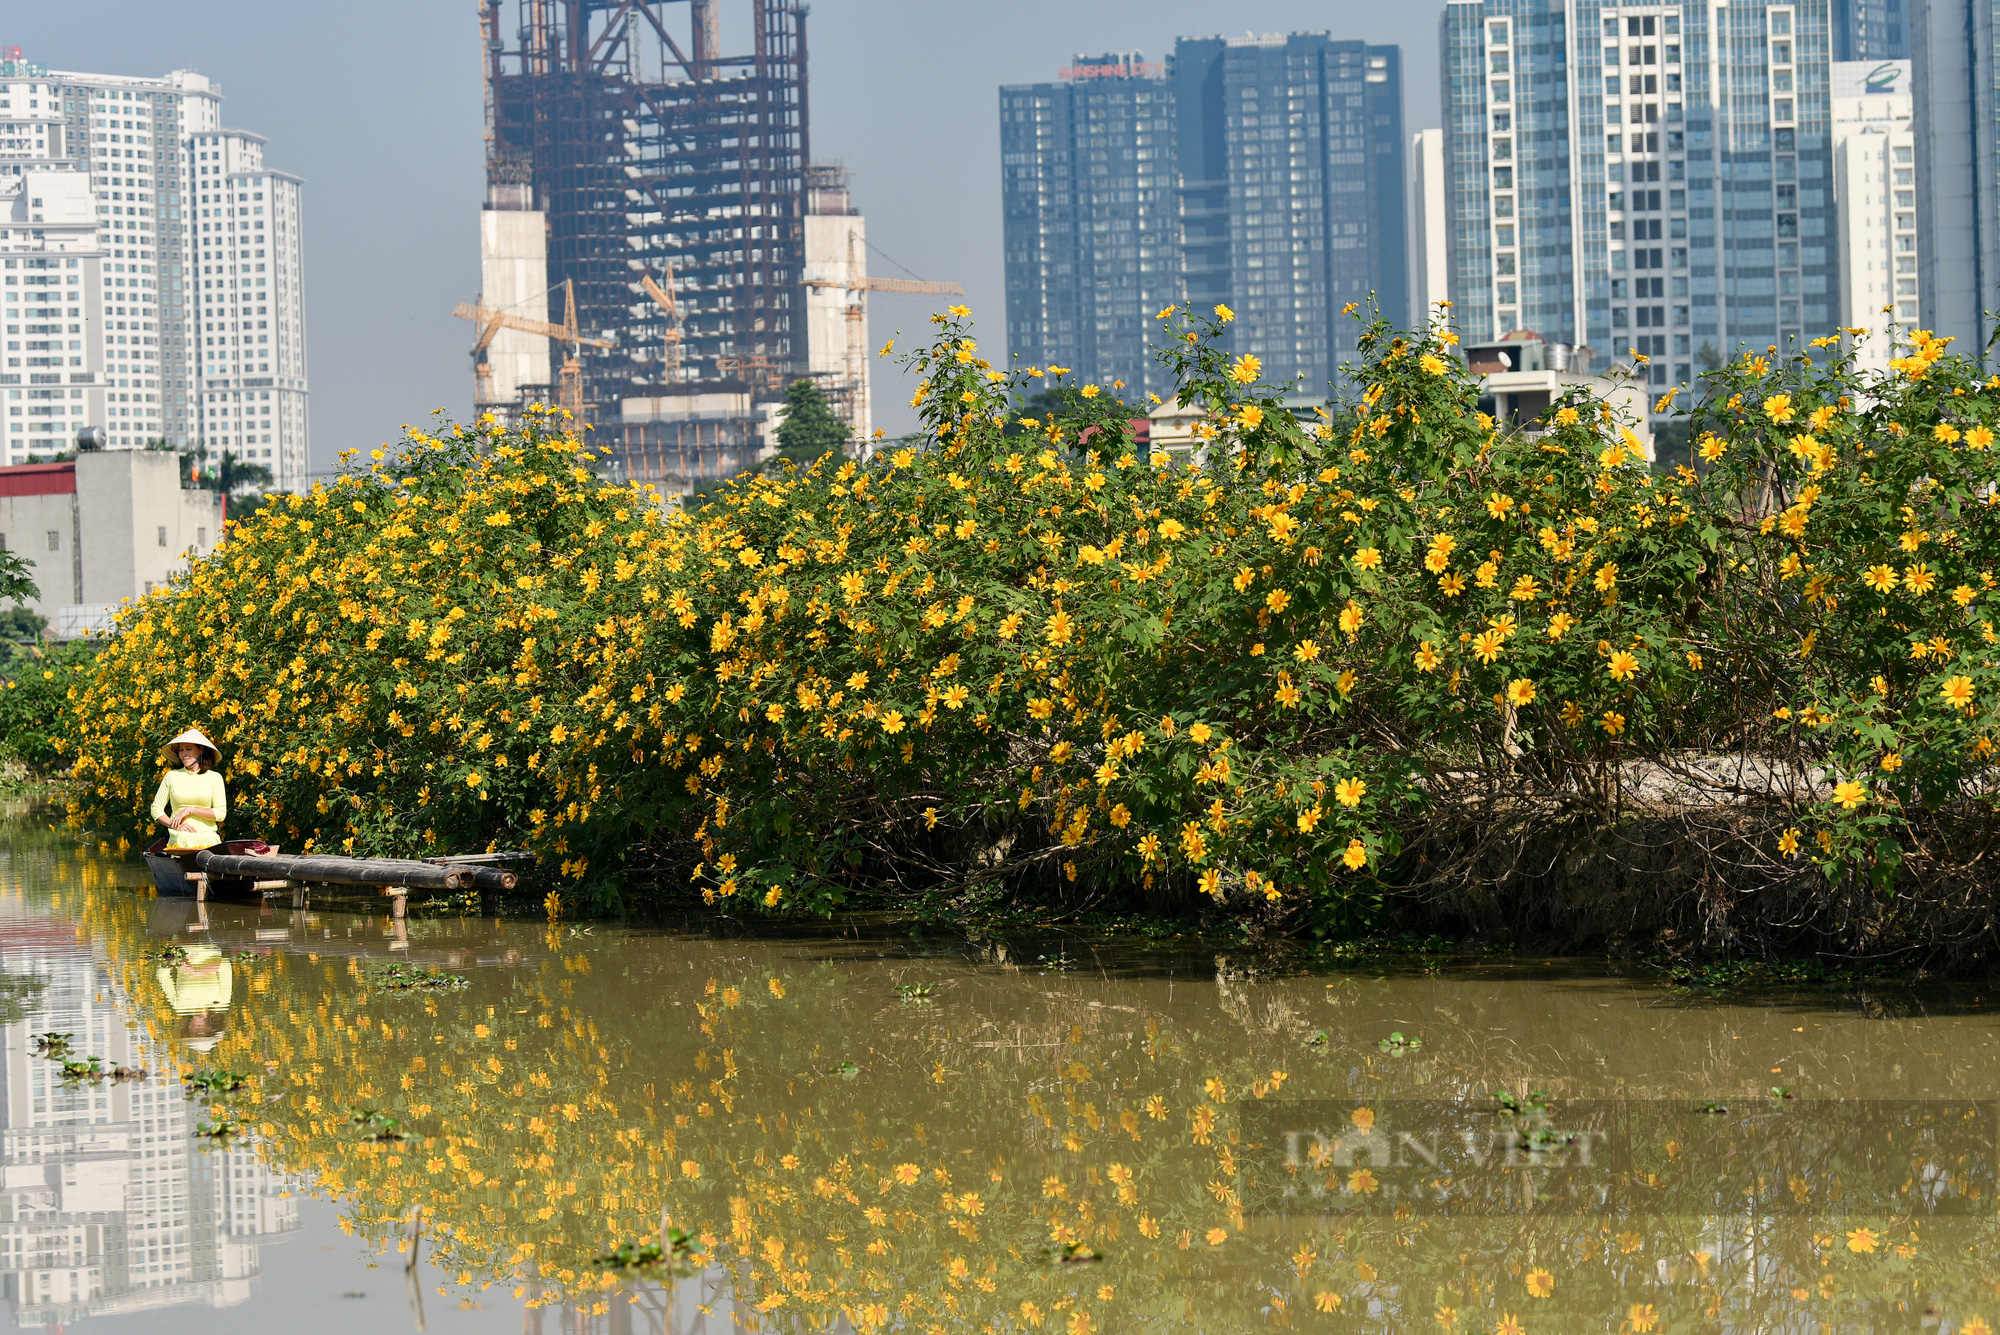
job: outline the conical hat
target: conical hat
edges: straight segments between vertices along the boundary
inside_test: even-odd
[[[209,754],[211,765],[219,763],[220,757],[219,749],[198,729],[190,728],[167,743],[163,749],[163,754],[170,763],[177,761],[176,750],[180,745],[193,744],[205,748]]]

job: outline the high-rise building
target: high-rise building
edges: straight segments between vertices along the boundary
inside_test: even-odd
[[[1834,62],[1832,74],[1832,110],[1834,197],[1839,226],[1841,325],[1876,331],[1861,347],[1861,363],[1885,370],[1889,359],[1888,330],[1912,330],[1924,320],[1920,299],[1914,143],[1909,61]]]
[[[1838,62],[1882,61],[1909,59],[1911,32],[1904,0],[1831,0],[1832,45],[1833,59]],[[1922,0],[1909,0],[1913,6],[1920,7]]]
[[[182,178],[188,213],[186,252],[194,333],[189,342],[191,374],[197,385],[197,438],[213,456],[225,452],[271,468],[280,490],[297,491],[305,487],[309,469],[306,360],[302,294],[302,181],[266,166],[262,136],[196,123],[186,141]]]
[[[269,466],[282,489],[303,487],[308,464],[298,179],[264,169],[259,138],[219,127],[220,91],[200,75],[180,70],[157,80],[56,71],[16,58],[0,63],[0,262],[8,272],[5,389],[8,411],[0,455],[11,464],[73,448],[84,427],[99,427],[111,448],[202,447]]]
[[[1330,39],[1322,33],[1179,40],[1170,77],[1176,102],[1186,296],[1199,309],[1224,301],[1237,312],[1231,349],[1259,356],[1268,381],[1302,381],[1305,394],[1321,395],[1352,353],[1363,326],[1342,313],[1351,302],[1366,310],[1372,300],[1398,326],[1409,323],[1400,48]]]
[[[1981,359],[1996,327],[1993,312],[2000,309],[2000,134],[2000,100],[1996,100],[1996,77],[2000,77],[2000,28],[1992,5],[1969,0],[1926,0],[1912,12],[1913,128],[1920,305],[1926,327],[1956,340],[1955,352]]]
[[[1010,352],[1025,362],[1070,365],[1095,382],[1159,391],[1167,382],[1147,343],[1158,309],[1186,300],[1200,310],[1227,303],[1236,313],[1229,347],[1261,358],[1267,380],[1303,383],[1307,395],[1323,394],[1363,328],[1342,307],[1375,303],[1399,325],[1409,319],[1399,49],[1306,34],[1180,40],[1169,65],[1147,63],[1139,52],[1077,58],[1058,82],[1001,89],[1003,199]]]
[[[224,452],[269,467],[283,490],[305,486],[308,468],[299,180],[263,167],[261,138],[220,127],[220,89],[189,70],[151,78],[64,72],[18,58],[0,63],[0,266],[5,278],[6,363],[0,374],[8,408],[0,458],[12,464],[74,448],[83,427],[100,427],[109,448],[205,448],[214,461]]]
[[[1841,306],[1831,179],[1827,0],[1730,6],[1450,0],[1442,24],[1452,287],[1458,320],[1470,340],[1531,328],[1552,341],[1646,355],[1655,386],[1686,381],[1737,345],[1811,339],[1832,329]]]
[[[1175,214],[1175,102],[1161,66],[1134,52],[1076,57],[1055,82],[1003,87],[1000,93],[1004,251],[1008,350],[1023,363],[1073,367],[1084,379],[1108,386],[1120,380],[1133,391],[1161,390],[1167,379],[1147,342],[1158,310],[1181,300],[1180,221]]]

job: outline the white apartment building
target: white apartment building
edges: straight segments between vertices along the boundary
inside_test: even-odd
[[[109,448],[204,448],[213,462],[226,452],[270,468],[280,490],[307,486],[309,446],[302,284],[301,180],[265,167],[261,137],[221,126],[221,90],[199,73],[183,70],[152,78],[53,71],[34,61],[0,62],[0,275],[5,277],[6,364],[0,375],[8,409],[0,463],[22,463],[75,447],[81,427],[102,427]]]
[[[1857,359],[1864,366],[1886,371],[1890,355],[1890,334],[1917,328],[1924,319],[1919,296],[1919,248],[1910,60],[1835,62],[1832,67],[1833,165],[1843,300],[1842,325],[1872,330]]]
[[[239,130],[196,131],[188,142],[189,274],[195,332],[190,350],[198,385],[196,425],[212,456],[225,451],[271,468],[280,490],[303,491],[308,473],[307,387],[302,295],[302,180],[264,165],[264,138]]]

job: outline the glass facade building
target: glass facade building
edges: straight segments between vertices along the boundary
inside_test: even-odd
[[[1451,0],[1442,21],[1450,270],[1458,323],[1469,340],[1529,329],[1552,341],[1587,344],[1603,358],[1645,353],[1654,386],[1685,382],[1738,347],[1817,337],[1833,328],[1840,311],[1837,237],[1831,192],[1828,0],[1740,5],[1600,3],[1595,0]]]
[[[1318,395],[1352,351],[1361,326],[1340,314],[1344,304],[1374,302],[1398,325],[1409,320],[1400,59],[1397,48],[1335,41],[1319,33],[1182,40],[1164,68],[1133,53],[1079,59],[1060,82],[1001,88],[1003,215],[1009,351],[1023,363],[1070,365],[1091,381],[1159,392],[1168,387],[1147,343],[1157,310],[1186,299],[1201,309],[1227,302],[1238,314],[1229,332],[1230,351],[1260,356],[1267,378]]]
[[[1997,326],[1992,312],[2000,309],[2000,95],[2000,27],[1992,0],[1927,0],[1913,14],[1913,136],[1920,307],[1925,323],[1937,333],[1957,339],[1952,351],[1991,362],[1984,351]]]
[[[1832,0],[1831,9],[1833,60],[1845,62],[1900,60],[1910,58],[1911,28],[1904,0]],[[1914,6],[1922,0],[1907,0]]]
[[[1399,327],[1409,322],[1400,49],[1309,34],[1180,40],[1171,70],[1180,128],[1178,143],[1187,299],[1201,310],[1225,301],[1237,312],[1231,350],[1260,357],[1266,379],[1280,383],[1300,381],[1307,395],[1320,395],[1353,351],[1363,325],[1341,313],[1347,303],[1374,304]]]
[[[1157,310],[1181,300],[1174,172],[1176,119],[1163,68],[1136,52],[1077,59],[1062,81],[1000,89],[1004,257],[1009,351],[1025,364],[1066,366],[1094,384],[1123,381],[1129,390],[1158,390],[1164,378],[1147,345]]]

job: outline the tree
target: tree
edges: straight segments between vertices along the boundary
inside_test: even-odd
[[[801,379],[790,385],[785,394],[786,412],[777,429],[778,457],[793,460],[802,466],[845,446],[851,438],[851,428],[831,408],[819,386],[810,379]]]

